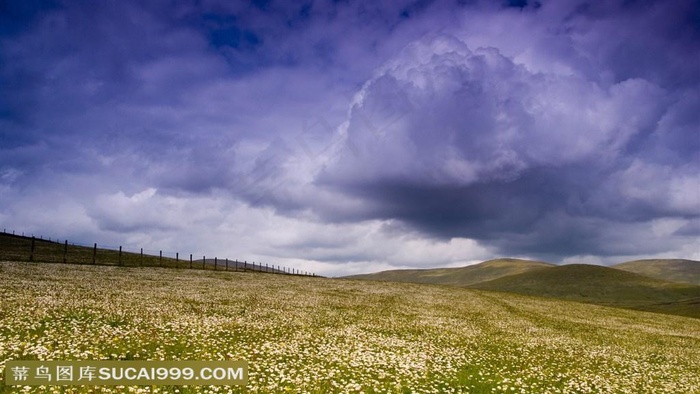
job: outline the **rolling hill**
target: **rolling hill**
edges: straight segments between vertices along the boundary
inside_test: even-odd
[[[549,263],[538,261],[505,258],[486,261],[479,264],[464,267],[454,268],[421,269],[409,270],[392,270],[369,274],[356,275],[343,277],[347,279],[354,279],[399,282],[438,284],[457,286],[466,286],[507,276],[519,274],[535,270],[555,266]]]
[[[650,277],[674,282],[700,285],[700,261],[679,259],[648,259],[646,260],[638,260],[625,262],[612,266],[614,268],[631,272]]]
[[[466,267],[411,270],[397,270],[345,277],[350,279],[446,285],[484,290],[515,293],[611,306],[695,317],[700,319],[700,262],[689,260],[640,260],[623,263],[612,268],[588,265],[574,265],[558,266],[540,261],[505,258],[492,260]],[[0,261],[30,261],[59,263],[63,262],[95,265],[144,267],[143,266],[213,269],[217,270],[283,272],[273,266],[248,264],[222,259],[199,259],[192,262],[181,259],[75,245],[53,241],[0,233]]]
[[[537,296],[649,311],[676,314],[700,318],[700,286],[676,283],[653,278],[609,267],[581,264],[573,264],[535,270],[470,285],[469,288]]]

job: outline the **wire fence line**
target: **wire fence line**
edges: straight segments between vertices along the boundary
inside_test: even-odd
[[[317,274],[289,267],[258,262],[224,258],[199,256],[181,254],[177,252],[167,252],[142,249],[127,249],[120,246],[110,246],[94,244],[90,245],[76,243],[63,239],[46,238],[32,234],[20,234],[10,233],[3,229],[0,239],[0,260],[57,263],[67,263],[135,267],[162,267],[224,271],[254,272],[317,277]]]

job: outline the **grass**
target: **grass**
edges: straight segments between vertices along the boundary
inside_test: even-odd
[[[615,268],[663,280],[681,283],[700,285],[700,262],[691,260],[677,259],[648,259],[646,260],[636,260],[623,263],[612,266]]]
[[[249,361],[249,385],[243,388],[222,386],[136,387],[53,387],[0,387],[8,393],[156,393],[326,393],[694,393],[700,386],[700,320],[549,299],[444,286],[358,281],[254,273],[105,266],[1,262],[0,267],[0,370],[6,360],[23,359],[57,360],[114,359],[212,360],[241,359]]]
[[[100,248],[88,247],[60,242],[4,233],[0,233],[0,260],[11,261],[27,261],[57,263],[69,263],[136,267],[147,266],[154,267],[187,268],[214,270],[263,271],[271,273],[285,273],[284,271],[270,266],[232,260],[206,258],[194,259],[190,262],[190,256],[180,256],[176,258],[158,255],[153,255]]]
[[[554,266],[549,263],[538,261],[515,259],[496,259],[483,262],[479,264],[464,267],[454,268],[421,269],[411,270],[392,270],[369,274],[348,276],[349,279],[356,279],[388,281],[418,283],[439,284],[458,286],[465,286],[506,276],[518,274],[541,268]]]
[[[700,262],[688,260],[642,260],[625,263],[612,267],[582,264],[559,266],[544,262],[514,259],[497,259],[466,267],[416,270],[395,270],[347,277],[352,279],[439,284],[562,299],[566,300],[700,318],[700,286],[696,285]]]
[[[668,282],[612,268],[581,264],[575,264],[542,269],[471,285],[472,288],[557,298],[566,300],[592,303],[603,305],[676,314],[700,318],[700,286]]]

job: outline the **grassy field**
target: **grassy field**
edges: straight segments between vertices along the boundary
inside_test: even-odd
[[[490,281],[475,284],[469,287],[485,290],[500,291],[522,294],[556,298],[565,300],[592,303],[601,305],[668,313],[700,318],[700,286],[665,281],[617,269],[599,266],[580,264],[574,264],[548,268],[500,278]]]
[[[399,282],[439,284],[544,297],[550,297],[566,300],[700,318],[700,287],[696,283],[700,268],[700,262],[688,260],[640,260],[609,267],[585,264],[572,264],[560,266],[538,261],[514,259],[497,259],[466,267],[413,270],[394,270],[347,277],[353,279]]]
[[[173,269],[3,262],[0,267],[0,366],[13,359],[68,360],[115,359],[213,360],[240,359],[249,361],[250,380],[247,387],[206,386],[152,387],[5,387],[0,382],[0,392],[19,393],[138,393],[260,393],[695,393],[700,389],[700,320],[556,300],[444,286],[329,279],[252,273]]]

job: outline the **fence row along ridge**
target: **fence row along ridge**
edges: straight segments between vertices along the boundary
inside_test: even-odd
[[[71,243],[67,240],[63,240],[39,237],[32,235],[9,233],[3,228],[3,240],[0,244],[0,260],[4,260],[102,265],[132,267],[142,267],[149,266],[224,271],[255,272],[316,277],[316,274],[293,268],[246,261],[233,260],[228,258],[222,259],[216,257],[208,259],[205,255],[196,259],[190,253],[188,259],[181,259],[179,251],[175,253],[175,257],[164,256],[162,250],[156,255],[145,253],[143,247],[137,252],[124,251],[121,245],[116,250],[108,247],[99,247],[96,242],[92,246]]]

